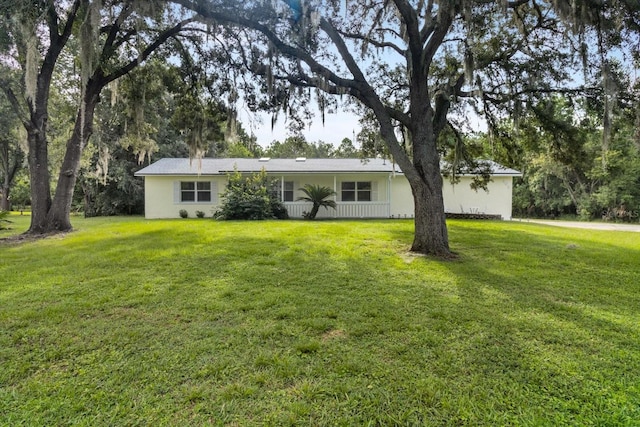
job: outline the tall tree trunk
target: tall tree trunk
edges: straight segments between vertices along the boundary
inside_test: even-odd
[[[41,234],[47,232],[47,216],[51,204],[50,181],[50,175],[48,167],[48,147],[46,137],[46,124],[41,130],[33,129],[28,129],[28,141],[29,149],[28,158],[30,181],[31,203],[31,223],[27,234]]]
[[[68,231],[72,229],[70,214],[74,191],[83,151],[93,130],[93,122],[95,109],[99,100],[100,84],[90,85],[84,97],[84,112],[82,108],[78,111],[73,133],[67,142],[65,154],[59,175],[54,198],[47,216],[48,231]]]
[[[11,206],[9,201],[10,189],[9,184],[8,186],[5,179],[0,189],[2,193],[0,199],[0,211],[7,211],[11,210]]]
[[[10,209],[9,197],[11,180],[10,173],[10,165],[8,144],[4,144],[4,142],[0,140],[0,161],[2,161],[2,170],[3,172],[2,181],[0,184],[0,190],[1,194],[0,201],[0,211],[9,211]]]
[[[447,258],[452,256],[449,246],[442,190],[443,181],[440,169],[440,157],[437,151],[436,138],[431,125],[431,110],[425,109],[416,112],[416,116],[422,115],[423,120],[416,120],[417,124],[411,133],[413,149],[413,160],[401,149],[396,139],[395,132],[389,117],[379,112],[380,131],[391,153],[405,175],[411,187],[414,200],[415,227],[414,240],[411,247],[411,251]]]
[[[408,130],[411,138],[414,170],[409,174],[405,174],[411,186],[414,198],[415,226],[414,240],[410,250],[446,258],[452,256],[449,246],[442,190],[443,182],[440,167],[440,155],[437,149],[437,141],[439,130],[438,116],[442,114],[446,115],[446,111],[436,111],[436,119],[434,119],[434,111],[429,100],[431,99],[426,81],[428,73],[427,66],[418,54],[414,54],[412,68],[415,74],[410,93],[411,103],[410,109],[411,119],[411,124]]]
[[[439,173],[437,177],[433,175],[423,180],[410,181],[412,191],[414,198],[415,226],[414,239],[411,247],[411,251],[434,255],[441,257],[450,257],[451,253],[449,248],[448,237],[442,192],[442,178]]]
[[[440,167],[440,159],[437,149],[436,140],[431,123],[431,111],[427,109],[423,111],[427,119],[419,121],[412,132],[414,173],[405,174],[411,186],[414,199],[415,225],[414,239],[411,250],[417,252],[444,257],[451,257],[451,252],[449,246],[443,195],[442,191],[443,183]]]
[[[412,106],[411,126],[408,130],[410,134],[412,145],[412,158],[400,147],[390,118],[386,113],[381,103],[371,103],[380,125],[380,133],[395,160],[399,165],[410,185],[414,199],[415,229],[411,251],[447,258],[452,256],[449,246],[442,190],[443,181],[440,168],[440,157],[437,150],[436,137],[433,124],[433,112],[428,103],[420,103],[418,98]],[[424,86],[421,95],[423,99],[430,99]]]

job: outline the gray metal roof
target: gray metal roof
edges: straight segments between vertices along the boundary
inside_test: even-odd
[[[197,175],[225,175],[234,171],[234,168],[243,173],[258,172],[264,168],[268,173],[393,173],[402,173],[397,165],[388,160],[375,158],[376,159],[277,159],[217,158],[190,159],[184,158],[163,158],[135,173],[136,176],[174,176]],[[494,175],[521,176],[519,172],[490,161]]]
[[[368,173],[391,173],[395,167],[395,173],[401,173],[399,167],[388,160],[378,159],[369,159],[365,160],[357,159],[270,159],[226,158],[204,158],[200,160],[196,159],[172,158],[164,158],[136,172],[135,176],[166,175],[224,175],[234,171],[234,168],[243,173],[258,172],[264,168],[268,173],[345,173],[353,172]]]

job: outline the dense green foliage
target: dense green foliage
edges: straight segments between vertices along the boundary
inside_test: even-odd
[[[261,151],[262,156],[277,158],[294,158],[298,157],[317,158],[355,158],[364,157],[361,150],[355,148],[352,141],[348,138],[343,138],[340,145],[336,146],[322,141],[312,142],[314,141],[307,141],[305,137],[301,135],[287,137],[284,141],[274,141]]]
[[[248,175],[243,175],[237,170],[228,176],[228,181],[226,189],[222,194],[222,203],[219,209],[214,213],[214,217],[218,219],[233,220],[261,220],[274,218],[283,219],[288,218],[287,210],[280,200],[277,193],[270,191],[272,184],[272,179],[268,177],[264,169],[260,172]]]
[[[640,141],[635,124],[634,109],[619,109],[613,117],[611,134],[605,145],[601,123],[595,114],[585,115],[585,110],[570,99],[559,97],[551,101],[534,106],[524,119],[515,124],[509,122],[494,138],[485,140],[488,156],[523,172],[524,178],[514,181],[514,216],[535,217],[577,216],[583,219],[597,219],[638,222],[640,212]]]
[[[16,179],[24,165],[24,155],[23,150],[20,145],[19,126],[18,118],[11,109],[8,103],[4,97],[0,95],[0,210],[10,210],[12,202],[12,191],[16,182]]]
[[[561,229],[524,223],[449,221],[454,251],[461,255],[457,261],[439,261],[407,253],[414,232],[410,221],[305,221],[217,222],[193,219],[149,221],[139,218],[73,218],[75,233],[24,243],[0,243],[0,425],[267,425],[576,426],[580,425],[633,426],[640,417],[640,268],[640,241],[637,233]],[[15,215],[15,234],[27,229],[28,218]]]
[[[302,188],[298,188],[306,195],[298,198],[297,201],[306,201],[313,204],[311,211],[303,213],[304,218],[310,220],[314,220],[321,206],[328,210],[329,206],[335,210],[337,206],[335,201],[327,198],[335,195],[337,193],[332,189],[325,186],[309,184],[305,184]]]
[[[189,90],[178,67],[154,60],[136,69],[121,79],[118,84],[105,89],[105,97],[111,101],[99,104],[96,113],[95,132],[85,152],[85,159],[80,170],[75,193],[76,210],[83,211],[86,216],[96,216],[126,214],[140,214],[144,212],[144,183],[142,178],[134,177],[134,173],[155,159],[166,157],[189,157],[188,136],[183,130],[185,109],[184,93]],[[208,133],[212,135],[212,140],[223,140],[222,127],[225,119],[224,109],[213,104],[200,116],[207,120]],[[210,150],[218,149],[212,146]]]

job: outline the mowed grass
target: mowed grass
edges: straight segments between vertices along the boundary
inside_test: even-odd
[[[0,425],[321,425],[486,425],[557,425],[640,426],[640,234],[564,229],[523,223],[449,221],[450,238],[459,260],[443,261],[408,254],[413,228],[412,221],[218,222],[211,220],[146,220],[139,218],[74,219],[76,232],[32,242],[0,244]],[[16,219],[14,233],[28,226],[28,216]]]

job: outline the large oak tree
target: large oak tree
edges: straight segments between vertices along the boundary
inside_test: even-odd
[[[36,234],[71,230],[70,210],[82,153],[92,135],[94,114],[103,89],[141,64],[167,41],[178,36],[193,19],[183,19],[161,1],[125,0],[19,1],[9,8],[9,1],[0,2],[2,14],[0,24],[4,36],[1,40],[0,75],[3,91],[21,120],[28,134],[28,154],[31,190],[32,215],[29,233]],[[68,139],[53,198],[51,194],[47,132],[49,99],[54,69],[64,49],[71,49],[69,40],[75,40],[71,53],[77,57],[80,87],[72,133]],[[9,78],[18,69],[23,74],[19,81]]]
[[[273,102],[287,111],[301,88],[316,88],[321,109],[326,103],[326,95],[347,95],[373,114],[388,151],[404,172],[411,186],[415,202],[415,235],[411,250],[445,257],[450,255],[442,192],[441,159],[438,142],[444,131],[457,135],[477,117],[484,116],[493,124],[499,116],[516,115],[536,99],[555,93],[588,94],[584,81],[576,77],[581,71],[606,68],[606,48],[622,46],[625,42],[612,36],[614,31],[635,31],[638,11],[629,0],[606,2],[591,1],[489,0],[325,0],[251,0],[242,2],[219,0],[174,0],[209,21],[213,32],[229,46],[249,71],[264,78],[264,87],[272,96]]]

